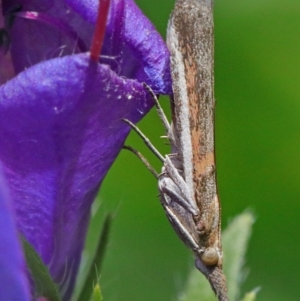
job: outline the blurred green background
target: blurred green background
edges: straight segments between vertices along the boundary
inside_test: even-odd
[[[215,0],[215,93],[217,102],[216,113],[216,151],[219,192],[222,205],[223,228],[231,218],[248,208],[253,210],[257,218],[246,259],[246,265],[249,275],[242,288],[244,292],[258,286],[262,287],[257,300],[284,301],[297,300],[299,295],[300,242],[298,233],[300,228],[300,138],[300,0],[243,0]],[[157,182],[140,161],[129,152],[123,150],[103,183],[99,197],[101,215],[113,211],[115,215],[109,244],[100,278],[105,301],[133,301],[174,300],[184,284],[187,273],[193,264],[193,256],[178,239],[168,223],[158,200]],[[174,4],[173,0],[136,0],[138,4],[164,37],[168,18]],[[154,110],[138,125],[143,131],[163,153],[168,153],[168,148],[159,137],[164,134],[162,126]],[[142,152],[159,171],[161,165],[146,148],[137,136],[132,133],[127,142]],[[100,230],[99,221],[94,228],[94,236],[89,237],[89,246]],[[168,111],[168,98],[160,98],[164,108]]]

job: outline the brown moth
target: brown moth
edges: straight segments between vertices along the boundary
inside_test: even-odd
[[[158,179],[161,203],[171,224],[179,237],[194,253],[196,258],[196,266],[210,282],[212,288],[220,301],[228,301],[226,280],[222,270],[222,261],[220,205],[217,193],[214,148],[214,41],[212,3],[208,0],[177,0],[172,14],[169,21],[167,32],[167,42],[171,57],[171,71],[173,86],[173,96],[171,100],[172,114],[172,124],[169,123],[153,92],[158,113],[167,131],[167,136],[171,146],[171,154],[163,157],[131,121],[125,120],[143,139],[149,147],[163,163],[162,173],[158,175],[138,152],[128,147],[132,151],[139,156]]]
[[[222,269],[222,262],[220,205],[217,193],[214,148],[214,110],[215,106],[214,91],[214,31],[212,5],[212,0],[177,0],[168,25],[167,34],[167,42],[171,55],[171,70],[174,95],[172,117],[172,133],[169,137],[171,142],[173,155],[165,162],[164,171],[159,180],[159,185],[162,196],[169,205],[165,208],[168,216],[175,230],[186,245],[193,250],[196,256],[196,266],[207,278],[220,301],[228,301],[226,282]],[[180,197],[171,195],[170,190],[175,191]],[[166,190],[165,179],[170,182]],[[177,170],[177,179],[172,175]],[[182,198],[181,203],[174,200]],[[179,178],[184,179],[179,184]],[[169,161],[173,164],[173,168]]]

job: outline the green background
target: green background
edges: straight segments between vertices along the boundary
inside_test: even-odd
[[[217,102],[216,113],[216,149],[219,192],[222,205],[223,228],[231,218],[248,208],[252,209],[257,218],[246,259],[246,265],[249,275],[242,288],[244,292],[260,285],[258,300],[283,301],[298,300],[299,292],[300,243],[299,239],[300,213],[300,158],[300,0],[242,0],[215,0],[215,93]],[[158,200],[157,182],[140,161],[129,152],[122,151],[103,183],[100,194],[100,215],[114,211],[113,227],[100,279],[105,301],[134,301],[175,300],[185,282],[187,272],[193,264],[192,254],[180,242],[168,223]],[[173,6],[173,0],[138,0],[138,4],[164,37],[168,18]],[[168,148],[158,136],[165,134],[154,109],[138,125],[143,131],[163,153],[168,153]],[[127,143],[141,151],[157,169],[161,168],[160,164],[132,132]],[[93,241],[101,227],[97,221],[88,243]],[[160,98],[164,108],[168,111],[168,98]]]

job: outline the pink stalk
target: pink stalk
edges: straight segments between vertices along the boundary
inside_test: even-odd
[[[108,13],[110,5],[110,0],[99,0],[99,7],[97,19],[94,33],[91,46],[90,52],[90,56],[93,61],[98,62],[104,38]]]

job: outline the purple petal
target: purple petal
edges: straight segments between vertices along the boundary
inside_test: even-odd
[[[1,300],[10,301],[30,301],[29,287],[27,279],[25,264],[21,247],[19,242],[18,235],[14,221],[14,216],[9,197],[2,175],[0,173],[0,284],[0,294]]]
[[[132,0],[113,0],[111,4],[110,15],[106,30],[106,41],[105,39],[103,54],[111,57],[111,60],[105,62],[110,64],[114,70],[120,70],[119,74],[131,78],[136,78],[141,82],[145,82],[158,94],[166,94],[170,95],[172,93],[171,84],[171,79],[169,67],[169,52],[163,40],[153,25],[145,16]],[[98,4],[98,0],[66,0],[74,10],[80,14],[89,22],[94,24],[97,16]]]
[[[2,161],[16,211],[19,229],[34,246],[48,266],[56,282],[61,284],[61,289],[66,291],[66,298],[71,293],[79,263],[90,213],[90,208],[101,182],[120,150],[129,131],[129,127],[121,120],[126,117],[136,123],[146,114],[152,105],[152,99],[141,83],[119,77],[106,66],[91,62],[87,53],[50,60],[33,66],[0,88],[0,134],[1,140],[0,161]]]
[[[5,21],[3,17],[2,11],[1,0],[0,3],[0,37],[1,41],[0,46],[0,84],[5,82],[14,76],[14,72],[12,66],[11,57],[9,51],[9,38],[7,30],[4,29],[5,23]]]
[[[77,35],[80,38],[81,31],[88,32],[89,38],[93,31],[93,26],[87,23],[77,14],[70,11],[70,7],[61,0],[41,0],[37,1],[33,0],[3,0],[4,13],[6,14],[18,8],[25,12],[29,11],[36,12],[42,16],[34,20],[17,17],[13,18],[12,26],[9,30],[11,41],[11,51],[15,68],[15,72],[18,73],[40,62],[57,57],[75,53],[88,51],[90,44],[90,39],[86,39],[85,49],[79,49],[77,43],[78,39],[75,32],[75,38],[65,30],[66,27],[73,28],[72,24],[76,24],[80,30]],[[46,22],[44,16],[56,20],[51,26],[51,22]]]
[[[10,32],[12,41],[12,51],[15,68],[17,73],[39,62],[56,57],[74,53],[79,51],[76,38],[74,40],[74,34],[78,34],[78,39],[82,40],[85,47],[81,47],[81,52],[89,49],[90,44],[98,9],[98,0],[66,0],[44,1],[24,0],[20,1],[14,0],[4,0],[4,6],[7,10],[14,4],[23,4],[22,11],[36,11],[58,20],[51,27],[47,22],[43,22],[44,17],[40,17],[41,21],[16,18]],[[169,53],[165,44],[161,37],[154,27],[132,0],[112,0],[109,19],[106,30],[106,36],[102,54],[110,58],[102,60],[105,64],[109,64],[113,70],[121,76],[136,79],[141,82],[145,82],[158,94],[171,94],[171,80],[169,66]],[[68,26],[72,29],[73,34],[69,34],[64,28]]]

